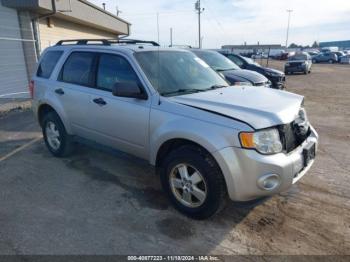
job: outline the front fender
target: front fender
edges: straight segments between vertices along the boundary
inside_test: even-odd
[[[212,153],[223,148],[230,146],[240,146],[238,139],[238,130],[223,126],[211,123],[178,115],[172,115],[166,114],[166,116],[161,116],[164,112],[156,112],[157,116],[155,116],[151,119],[150,154],[150,163],[155,166],[156,162],[157,154],[162,145],[166,142],[173,139],[183,139],[191,141],[198,144],[204,148],[209,152]]]

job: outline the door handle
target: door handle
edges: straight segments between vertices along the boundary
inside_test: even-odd
[[[64,90],[60,88],[58,89],[57,90],[56,88],[55,93],[60,95],[64,95]]]
[[[101,106],[103,106],[107,104],[107,102],[102,98],[97,98],[93,100],[93,102]]]

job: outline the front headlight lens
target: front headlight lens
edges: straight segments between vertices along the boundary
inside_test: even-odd
[[[240,138],[241,144],[243,148],[251,149],[255,149],[259,152],[263,154],[271,154],[280,153],[283,149],[278,130],[273,128],[274,129],[268,129],[255,132],[241,132],[240,134]]]

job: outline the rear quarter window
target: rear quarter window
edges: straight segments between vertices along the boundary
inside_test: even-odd
[[[63,51],[50,51],[46,53],[45,53],[43,57],[40,62],[37,72],[37,76],[39,77],[49,79],[58,61],[61,57],[63,53]]]

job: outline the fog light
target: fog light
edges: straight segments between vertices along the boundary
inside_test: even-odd
[[[261,189],[271,191],[277,188],[280,184],[280,179],[278,175],[276,174],[266,174],[268,175],[264,175],[258,179],[258,185]]]

